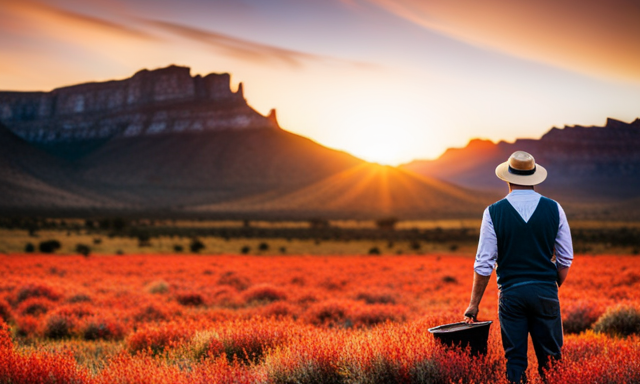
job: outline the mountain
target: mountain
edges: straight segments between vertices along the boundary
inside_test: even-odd
[[[246,198],[228,201],[222,204],[198,206],[191,208],[194,212],[204,213],[225,212],[241,216],[248,211],[259,217],[329,217],[339,219],[369,219],[373,217],[396,217],[406,219],[454,218],[477,216],[494,196],[490,194],[480,194],[431,178],[424,177],[411,172],[392,167],[368,163],[362,163],[302,188],[291,191],[274,191]]]
[[[609,118],[603,127],[566,126],[562,128],[553,128],[539,139],[518,139],[513,144],[502,141],[498,143],[478,139],[470,141],[466,147],[447,150],[442,156],[435,160],[418,160],[401,166],[402,169],[418,173],[424,176],[437,178],[467,188],[502,193],[506,192],[504,183],[495,177],[494,170],[498,164],[507,160],[511,153],[517,150],[523,150],[532,154],[538,162],[550,171],[547,180],[538,187],[541,192],[551,197],[556,198],[577,208],[604,212],[608,211],[611,216],[618,215],[625,216],[625,206],[630,206],[632,199],[640,198],[640,119],[627,123]]]
[[[229,74],[190,75],[190,68],[171,66],[155,70],[143,70],[124,80],[82,84],[55,89],[50,92],[0,92],[0,214],[21,214],[90,216],[105,215],[134,215],[138,216],[295,219],[322,218],[437,217],[458,217],[477,215],[489,197],[411,172],[373,165],[343,152],[330,149],[280,128],[274,110],[267,116],[260,115],[246,103],[241,83],[236,92],[231,91]]]

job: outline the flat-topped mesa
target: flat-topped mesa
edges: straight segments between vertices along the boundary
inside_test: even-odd
[[[189,67],[172,66],[154,70],[141,70],[129,79],[82,84],[55,89],[50,92],[0,92],[0,121],[15,133],[31,142],[52,142],[107,138],[120,135],[125,137],[175,132],[192,131],[239,129],[278,128],[277,120],[260,115],[246,104],[241,83],[235,93],[230,88],[230,77],[229,73],[191,76]]]

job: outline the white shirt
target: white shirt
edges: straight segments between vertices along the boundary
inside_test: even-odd
[[[479,274],[485,276],[489,276],[495,267],[498,254],[497,238],[488,207],[484,211],[480,232],[480,236],[478,248],[474,265],[474,270]],[[565,212],[558,203],[559,217],[559,224],[558,233],[555,242],[556,266],[570,267],[573,259],[573,249],[571,235]],[[505,197],[508,201],[527,223],[536,209],[540,199],[541,195],[533,190],[514,190]]]

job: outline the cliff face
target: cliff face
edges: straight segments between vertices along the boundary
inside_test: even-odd
[[[50,92],[0,92],[0,121],[17,135],[30,142],[47,144],[121,137],[131,137],[176,132],[229,130],[267,128],[278,128],[275,118],[264,117],[248,106],[244,98],[241,83],[236,93],[230,90],[230,74],[210,74],[204,77],[199,76],[191,77],[189,67],[172,66],[151,71],[147,70],[138,71],[133,77],[124,80],[82,84],[56,89]]]

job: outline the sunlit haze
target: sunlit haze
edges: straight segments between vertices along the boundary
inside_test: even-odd
[[[276,107],[282,128],[370,161],[395,165],[417,159],[435,158],[449,147],[463,146],[473,137],[487,138],[496,141],[539,137],[555,125],[604,125],[607,116],[629,122],[640,115],[640,6],[635,0],[515,2],[504,0],[450,2],[409,0],[181,0],[94,0],[0,1],[0,90],[47,90],[77,83],[127,78],[142,68],[153,69],[174,64],[192,67],[192,75],[231,72],[234,89],[242,81],[248,103],[264,115]]]

